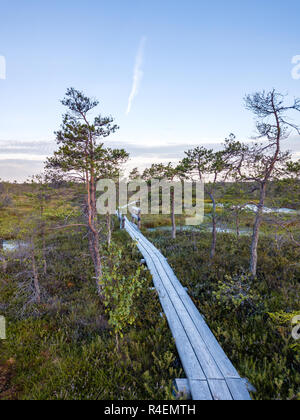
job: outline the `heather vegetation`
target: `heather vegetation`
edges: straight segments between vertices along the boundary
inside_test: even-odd
[[[47,272],[44,272],[43,255],[38,251],[42,245],[40,236],[35,239],[35,256],[40,292],[40,303],[36,298],[31,255],[28,244],[17,243],[17,249],[5,253],[5,264],[1,268],[0,293],[0,310],[7,318],[8,337],[6,341],[0,341],[0,399],[172,399],[173,378],[181,376],[182,371],[165,317],[160,317],[161,309],[148,272],[140,264],[140,258],[135,248],[124,233],[116,230],[113,235],[114,248],[103,247],[104,260],[106,301],[102,303],[99,299],[93,277],[93,265],[87,251],[86,232],[79,226],[72,232],[63,230],[46,232]],[[64,203],[64,212],[69,212],[69,221],[76,223],[78,188],[64,186],[56,190],[58,197],[68,196],[69,203]],[[15,193],[14,199],[23,209],[26,196],[15,186],[11,186]],[[49,212],[46,219],[49,226],[56,227],[60,218],[60,210],[56,214]],[[6,209],[6,215],[18,213],[18,206]],[[58,208],[57,197],[48,203],[48,208]],[[22,186],[32,192],[37,186]]]
[[[44,173],[23,184],[0,182],[0,313],[7,319],[7,340],[0,340],[0,399],[174,399],[173,379],[185,377],[173,339],[148,270],[141,262],[141,255],[127,233],[119,228],[118,219],[109,213],[99,215],[97,209],[97,181],[108,178],[115,184],[123,174],[123,168],[129,156],[125,150],[107,148],[104,140],[118,129],[112,117],[89,117],[91,110],[93,116],[98,102],[73,89],[69,89],[62,103],[68,109],[56,136],[58,150],[47,161]],[[288,119],[291,112],[300,111],[300,103],[297,99],[289,105],[284,97],[275,91],[258,93],[245,99],[247,107],[256,116],[258,135],[257,141],[250,144],[238,141],[232,133],[218,152],[201,147],[183,152],[181,161],[176,163],[158,163],[141,172],[136,168],[130,175],[130,179],[142,179],[150,185],[152,179],[165,180],[170,184],[170,215],[142,215],[142,231],[168,259],[176,274],[189,293],[223,348],[243,378],[247,378],[256,389],[253,399],[267,399],[300,400],[300,342],[292,336],[294,318],[300,314],[300,215],[300,166],[283,147],[285,138],[299,128]],[[186,227],[187,214],[175,215],[173,182],[205,181],[205,215],[203,224]]]
[[[189,293],[225,351],[238,369],[242,376],[248,378],[258,391],[252,397],[256,399],[300,400],[300,343],[292,338],[292,318],[299,313],[300,279],[299,250],[286,238],[281,238],[276,241],[273,235],[266,235],[261,238],[259,249],[258,274],[256,278],[250,277],[247,270],[250,241],[249,236],[243,236],[238,240],[235,234],[220,233],[214,264],[209,260],[210,233],[201,232],[178,232],[176,241],[171,241],[170,233],[148,233],[149,239],[167,256],[169,262],[184,286],[188,287]]]

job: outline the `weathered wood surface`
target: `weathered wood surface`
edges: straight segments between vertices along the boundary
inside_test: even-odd
[[[141,210],[139,207],[133,206],[132,204],[128,206],[128,209],[131,215],[132,223],[136,223],[138,228],[140,229],[141,227]],[[122,213],[120,209],[118,213],[119,220],[121,217],[125,217],[124,215],[122,216]]]
[[[137,227],[125,218],[125,228],[133,240],[137,242],[138,247],[145,260],[153,278],[154,285],[156,289],[171,331],[174,338],[179,355],[188,380],[189,391],[194,400],[251,400],[245,380],[241,379],[238,373],[224,352],[186,291],[177,278],[163,255],[148,239],[143,236]]]

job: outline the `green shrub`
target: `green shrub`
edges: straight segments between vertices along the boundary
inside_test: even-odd
[[[187,287],[199,310],[205,317],[208,324],[226,353],[238,370],[241,376],[249,379],[257,390],[253,398],[259,400],[300,400],[300,355],[299,342],[292,339],[291,335],[292,329],[290,322],[281,324],[281,317],[286,321],[285,314],[289,314],[288,321],[293,313],[300,314],[300,266],[294,262],[299,260],[299,251],[286,241],[279,248],[273,238],[265,236],[261,238],[259,246],[258,277],[253,280],[246,275],[249,259],[250,238],[244,236],[237,242],[235,235],[219,234],[216,256],[212,264],[209,258],[211,235],[207,233],[189,232],[178,233],[176,241],[171,241],[168,233],[161,234],[153,232],[147,234],[152,241],[165,255],[182,284]]]
[[[28,308],[27,312],[20,316],[20,310],[23,306],[25,296],[19,294],[20,273],[23,269],[21,262],[10,261],[6,274],[0,276],[0,312],[7,317],[7,331],[8,339],[0,342],[0,399],[42,400],[91,400],[100,399],[123,400],[172,399],[173,379],[184,376],[172,336],[165,318],[160,317],[161,307],[156,292],[150,289],[152,285],[151,276],[141,268],[139,261],[141,257],[125,232],[117,231],[114,235],[115,246],[106,253],[104,260],[107,286],[111,293],[108,304],[112,312],[112,318],[100,301],[96,291],[92,264],[87,253],[87,243],[80,232],[71,234],[62,232],[54,237],[49,235],[47,242],[51,250],[48,256],[48,272],[46,276],[41,274],[41,282],[46,292],[43,304]],[[110,334],[117,328],[122,334],[117,352],[114,336]],[[114,274],[119,265],[118,275]],[[128,308],[124,313],[122,307]],[[119,286],[114,290],[112,285]]]
[[[215,291],[213,291],[213,295],[220,306],[225,309],[229,311],[236,311],[237,315],[241,311],[245,312],[249,315],[258,310],[258,307],[262,305],[262,299],[256,291],[254,291],[252,287],[253,281],[250,275],[246,275],[242,274],[237,276],[232,277],[226,274],[225,277],[224,282],[218,282],[218,286],[217,286]]]
[[[122,265],[126,265],[128,262],[121,249],[114,244],[109,247],[106,263],[103,272],[103,285],[104,303],[108,317],[108,324],[112,327],[117,339],[117,346],[119,335],[123,336],[123,331],[126,327],[134,324],[138,316],[138,312],[136,306],[136,301],[140,295],[142,290],[145,286],[146,281],[143,275],[141,267],[138,267],[135,272],[134,272],[129,275],[123,274]]]

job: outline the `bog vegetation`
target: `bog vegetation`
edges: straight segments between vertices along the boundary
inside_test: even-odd
[[[7,318],[7,340],[0,342],[0,399],[174,399],[173,379],[185,376],[173,340],[148,271],[140,262],[141,256],[127,234],[119,229],[117,219],[109,214],[102,216],[97,215],[97,181],[107,178],[117,181],[129,156],[125,150],[106,148],[104,139],[118,129],[111,117],[88,118],[91,111],[93,115],[98,102],[73,89],[69,89],[62,103],[67,109],[61,128],[56,134],[58,149],[47,161],[44,173],[21,185],[4,182],[0,183],[0,314]],[[223,148],[217,152],[201,147],[186,151],[178,164],[156,164],[142,172],[135,168],[130,175],[130,179],[166,179],[169,183],[200,180],[205,181],[205,220],[202,225],[186,229],[185,215],[175,216],[174,190],[171,186],[170,215],[142,216],[142,230],[168,258],[177,276],[188,289],[197,306],[242,377],[247,377],[257,390],[253,399],[300,399],[300,342],[292,336],[293,321],[300,312],[300,267],[299,263],[300,243],[300,166],[284,148],[284,141],[294,131],[299,132],[298,126],[289,118],[300,110],[300,100],[291,101],[274,91],[257,93],[246,98],[246,106],[257,118],[257,139],[252,143],[240,142],[232,133],[224,142]]]

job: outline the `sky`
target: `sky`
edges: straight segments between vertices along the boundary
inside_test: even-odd
[[[107,145],[129,149],[132,157],[129,166],[144,167],[154,162],[180,159],[188,148],[201,144],[217,147],[232,131],[241,140],[249,139],[254,133],[253,116],[244,108],[243,101],[245,94],[274,88],[293,97],[300,97],[300,0],[213,0],[209,1],[197,0],[84,0],[43,0],[0,0],[0,178],[21,181],[42,170],[44,160],[56,148],[54,131],[58,129],[65,109],[60,102],[67,88],[72,86],[100,100],[99,113],[113,116],[121,129],[109,138]],[[294,135],[287,145],[300,157],[300,138]]]

